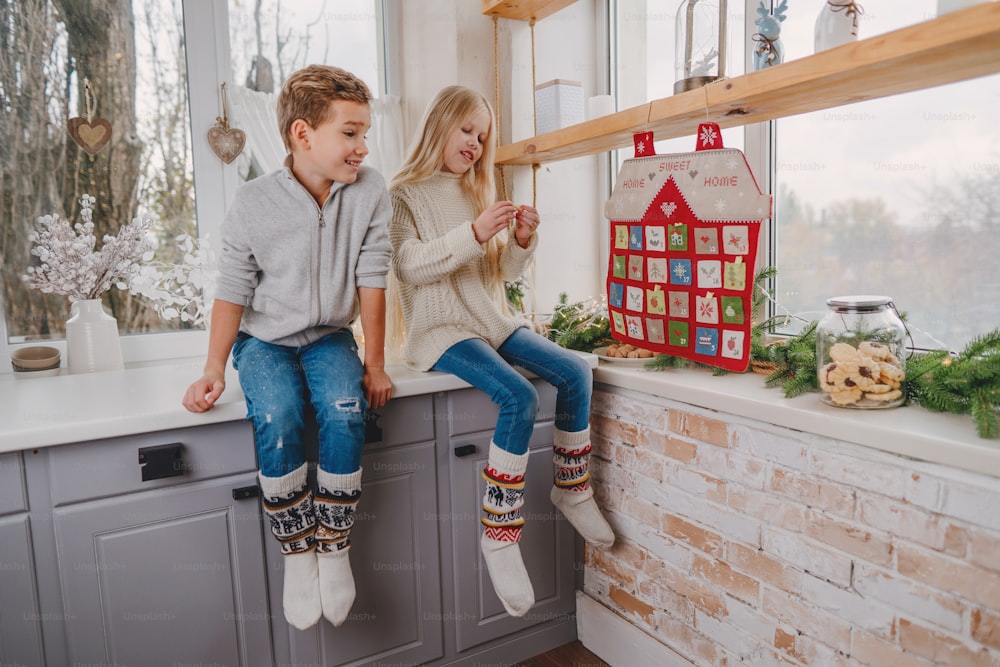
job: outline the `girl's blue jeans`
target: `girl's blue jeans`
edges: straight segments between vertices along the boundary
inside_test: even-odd
[[[537,375],[557,389],[555,427],[563,431],[578,432],[588,427],[592,389],[592,373],[587,363],[577,355],[527,328],[519,328],[495,350],[483,340],[478,338],[464,340],[449,347],[431,369],[453,374],[486,393],[500,408],[493,441],[499,448],[514,454],[522,454],[527,451],[538,408],[538,396],[535,387],[513,367],[521,367]]]
[[[252,423],[260,473],[268,477],[281,477],[297,469],[305,462],[303,435],[306,424],[307,408],[311,407],[318,427],[318,464],[323,471],[335,474],[353,473],[359,468],[364,440],[366,403],[362,381],[364,370],[351,329],[343,328],[304,347],[286,347],[265,342],[241,332],[233,346],[233,361],[244,393],[249,419]]]

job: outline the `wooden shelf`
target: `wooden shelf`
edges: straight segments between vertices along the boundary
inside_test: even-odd
[[[497,148],[498,164],[528,165],[577,157],[631,146],[634,131],[652,130],[657,140],[696,134],[698,124],[708,118],[725,128],[750,124],[918,90],[1000,72],[1000,2],[989,2],[951,13],[935,19],[731,79],[714,82],[706,86]]]
[[[550,15],[574,3],[577,0],[482,0],[482,13],[489,16],[497,16],[504,18],[528,21],[533,19],[537,21]]]

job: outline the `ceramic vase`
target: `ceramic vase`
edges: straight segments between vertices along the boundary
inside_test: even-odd
[[[814,34],[814,45],[816,53],[852,42],[857,41],[859,20],[862,8],[850,0],[826,0],[815,23]]]
[[[116,319],[105,312],[100,298],[74,302],[71,307],[71,315],[66,324],[67,366],[69,374],[123,369],[123,365],[118,328]]]

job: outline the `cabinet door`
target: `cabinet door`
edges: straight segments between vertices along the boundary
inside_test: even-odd
[[[27,509],[22,462],[19,453],[0,454],[0,602],[0,665],[42,665],[41,618],[37,597],[30,525]]]
[[[267,550],[273,615],[277,636],[275,641],[280,663],[287,640],[289,664],[321,664],[328,667],[368,664],[424,664],[443,656],[443,646],[436,494],[435,445],[433,441],[393,448],[381,447],[363,457],[362,495],[355,516],[351,539],[350,558],[356,586],[356,599],[346,622],[337,629],[323,619],[316,627],[304,633],[292,630],[285,622],[281,608],[282,578],[281,555],[275,540],[268,540]]]
[[[456,649],[461,652],[487,641],[543,623],[567,619],[575,608],[574,587],[574,530],[551,503],[549,497],[553,477],[552,448],[553,428],[551,423],[538,423],[529,447],[530,454],[526,476],[525,502],[522,512],[526,520],[519,546],[535,593],[536,604],[524,617],[516,618],[508,615],[494,592],[480,549],[482,502],[486,484],[481,474],[486,464],[492,432],[452,437],[451,475],[453,551],[456,603],[459,613],[455,613]],[[470,444],[475,452],[460,456],[455,453],[471,452]],[[488,399],[483,395],[482,400],[490,406]]]
[[[261,518],[257,499],[234,500],[234,489],[255,487],[255,473],[243,474],[66,505],[53,510],[54,530],[60,570],[69,657],[74,664],[123,664],[148,666],[185,664],[272,665],[268,619]]]

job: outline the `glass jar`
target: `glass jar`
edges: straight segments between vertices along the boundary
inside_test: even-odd
[[[818,323],[816,333],[817,373],[823,401],[833,406],[867,409],[876,409],[900,406],[904,401],[906,327],[896,313],[890,296],[858,295],[831,298],[826,301],[829,311]]]
[[[692,90],[725,76],[726,54],[726,21],[727,13],[726,0],[684,0],[680,5],[675,18],[675,75],[674,94]]]

